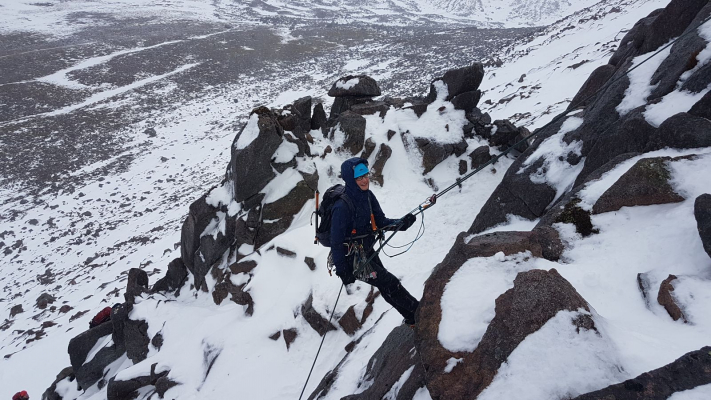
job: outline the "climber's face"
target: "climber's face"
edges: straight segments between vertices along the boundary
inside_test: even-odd
[[[355,179],[356,183],[359,187],[361,190],[366,191],[369,189],[369,178],[368,174],[366,174]]]

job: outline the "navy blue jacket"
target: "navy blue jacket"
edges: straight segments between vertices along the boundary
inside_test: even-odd
[[[351,201],[355,209],[355,215],[353,216],[349,207],[343,200],[339,199],[334,205],[332,213],[331,231],[330,235],[332,245],[331,249],[333,260],[338,275],[342,275],[346,271],[352,272],[352,261],[346,259],[346,247],[340,244],[347,242],[350,237],[373,233],[370,219],[371,207],[377,227],[381,228],[397,221],[386,218],[377,199],[370,190],[364,191],[359,188],[354,178],[354,167],[365,160],[355,157],[345,161],[341,166],[341,175],[345,182],[346,194]],[[370,235],[362,241],[366,249],[370,249],[375,241],[375,235]],[[356,233],[352,234],[354,228]],[[368,200],[370,197],[370,205]]]

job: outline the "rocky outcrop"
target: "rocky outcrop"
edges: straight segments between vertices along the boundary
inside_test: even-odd
[[[468,146],[465,140],[458,143],[452,144],[447,143],[443,144],[428,139],[418,138],[415,141],[419,150],[422,155],[423,174],[427,174],[439,164],[446,159],[453,155],[457,157],[463,154],[466,150]]]
[[[329,120],[334,120],[342,113],[357,105],[367,103],[375,96],[379,96],[381,93],[380,89],[376,81],[370,77],[365,75],[360,75],[356,76],[349,76],[343,77],[337,80],[327,94],[335,99],[331,109]]]
[[[675,192],[669,182],[671,175],[667,163],[673,159],[669,157],[661,157],[657,158],[649,158],[640,160],[614,183],[598,200],[593,207],[593,213],[597,214],[607,212],[616,211],[623,207],[640,206],[681,202],[685,199]]]
[[[301,314],[307,322],[319,335],[324,336],[327,332],[338,329],[330,323],[328,319],[324,318],[313,306],[313,294],[310,294],[308,299],[301,307]]]
[[[530,334],[538,330],[561,310],[580,311],[575,319],[570,322],[580,330],[596,330],[594,321],[589,313],[589,306],[570,283],[560,276],[554,268],[549,271],[535,270],[519,273],[514,281],[514,286],[496,299],[496,315],[489,325],[483,337],[473,352],[460,352],[454,353],[442,347],[437,338],[441,312],[436,310],[439,306],[438,295],[444,292],[443,288],[446,271],[451,269],[448,256],[427,281],[418,316],[426,315],[416,327],[416,346],[422,357],[428,387],[432,398],[451,399],[468,399],[477,397],[492,381],[502,363],[506,361],[511,352]],[[454,369],[447,373],[443,372],[450,358],[463,360]]]
[[[694,214],[697,224],[698,231],[705,251],[711,258],[711,194],[704,194],[696,198],[694,206]]]
[[[669,275],[668,278],[663,281],[660,286],[657,298],[658,303],[663,306],[672,319],[676,321],[681,319],[685,322],[688,322],[683,312],[677,303],[676,299],[673,294],[674,290],[673,281],[677,280],[677,277],[673,275]]]
[[[338,133],[344,136],[342,145],[336,150],[345,151],[353,155],[357,154],[363,149],[365,141],[365,136],[366,120],[360,115],[349,110],[345,110],[339,115],[336,121],[336,127],[331,131],[330,138],[333,141]]]
[[[275,175],[270,165],[271,157],[282,143],[284,131],[275,113],[266,107],[259,107],[252,111],[249,122],[243,127],[241,132],[236,136],[232,148],[231,160],[229,166],[234,187],[234,201],[241,202],[260,192]]]
[[[169,263],[166,275],[155,283],[152,288],[152,292],[177,292],[182,287],[186,280],[188,275],[188,272],[183,262],[182,258],[177,258]]]
[[[171,388],[179,384],[167,377],[170,371],[166,370],[159,373],[155,372],[157,364],[153,364],[149,375],[141,376],[128,380],[122,380],[112,379],[109,381],[106,394],[108,400],[128,400],[135,399],[139,389],[153,386],[151,388],[151,394],[156,393],[161,400],[167,391]]]
[[[401,385],[396,394],[398,399],[412,399],[417,390],[425,385],[423,367],[419,361],[414,344],[414,335],[412,329],[405,325],[401,325],[393,330],[370,359],[366,367],[365,373],[360,384],[369,384],[366,390],[360,393],[343,397],[342,400],[352,400],[383,399],[392,390],[394,385],[402,379]]]
[[[380,147],[375,157],[375,161],[370,169],[371,181],[375,182],[381,186],[384,184],[384,180],[383,171],[386,163],[390,158],[392,154],[392,150],[391,147],[383,143]]]
[[[200,288],[204,281],[204,277],[215,262],[222,257],[223,253],[229,248],[233,241],[237,227],[236,221],[231,218],[226,218],[226,206],[224,211],[207,203],[209,192],[190,205],[189,213],[183,224],[181,234],[181,258],[185,266],[193,275],[195,287]],[[226,224],[224,233],[220,230],[214,235],[203,235],[207,228],[216,221],[222,221]]]
[[[644,373],[635,378],[626,381],[603,389],[576,397],[572,400],[606,400],[610,399],[647,400],[666,400],[675,393],[693,389],[700,386],[711,384],[711,347],[704,347],[696,351],[689,352],[672,363],[649,372]]]
[[[445,99],[449,101],[466,93],[470,93],[470,96],[476,97],[479,86],[483,80],[484,72],[483,64],[479,63],[475,63],[470,66],[447,71],[443,77],[435,79],[431,86],[430,92],[426,99],[431,102],[435,100],[437,96],[437,91],[435,85],[435,81],[442,81],[448,90],[448,93]]]
[[[338,323],[340,325],[344,332],[351,336],[360,329],[371,314],[373,310],[373,304],[375,300],[380,294],[379,292],[375,292],[372,286],[369,293],[365,300],[366,305],[360,318],[357,315],[355,311],[355,306],[350,306],[344,314],[339,318]]]
[[[71,366],[65,368],[57,375],[55,380],[52,384],[42,395],[41,400],[63,400],[62,396],[56,392],[57,386],[58,383],[65,380],[68,380],[68,382],[74,382],[76,378],[74,375],[73,369]]]
[[[532,220],[543,216],[551,207],[558,189],[537,174],[546,170],[545,160],[528,160],[546,140],[562,141],[563,146],[576,145],[580,151],[561,154],[559,168],[573,169],[585,160],[572,188],[577,187],[599,168],[622,154],[646,152],[667,147],[681,149],[711,146],[711,138],[706,134],[711,128],[709,120],[697,115],[702,107],[691,107],[692,113],[682,112],[663,121],[650,121],[645,113],[646,105],[630,110],[618,110],[630,84],[626,74],[631,67],[633,58],[653,50],[690,28],[692,21],[699,22],[711,13],[711,7],[704,1],[673,0],[665,9],[656,11],[635,25],[627,34],[607,66],[599,68],[578,93],[576,99],[587,99],[584,104],[573,104],[569,107],[583,111],[574,117],[560,118],[554,123],[538,131],[535,141],[514,163],[495,192],[481,210],[469,232],[478,233],[505,221],[507,215],[515,215]],[[695,60],[700,45],[707,42],[695,31],[691,31],[671,47],[672,55],[656,71],[651,84],[658,84],[647,100],[648,104],[655,103],[675,89],[682,73],[686,73],[682,83],[692,94],[711,84],[711,74],[703,68],[688,68],[690,64],[679,60]],[[575,129],[561,130],[563,123],[571,118],[578,118]],[[589,99],[593,91],[603,87],[607,88]]]

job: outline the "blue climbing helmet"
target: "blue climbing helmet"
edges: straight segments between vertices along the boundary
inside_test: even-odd
[[[366,163],[358,163],[354,168],[354,178],[356,178],[360,177],[369,173],[369,170]]]

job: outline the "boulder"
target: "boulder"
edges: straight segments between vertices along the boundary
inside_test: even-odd
[[[147,333],[148,327],[148,323],[143,320],[133,320],[129,319],[125,321],[124,330],[124,339],[127,357],[132,360],[134,364],[136,364],[146,359],[148,352],[148,346],[150,342],[150,339]]]
[[[491,136],[489,138],[489,143],[493,146],[500,147],[503,151],[513,146],[524,138],[524,134],[528,131],[522,131],[507,120],[497,120],[493,122],[494,128],[491,132]],[[516,150],[523,152],[528,146],[525,141],[516,147]]]
[[[323,107],[323,103],[317,103],[313,110],[311,121],[311,130],[318,130],[325,126],[327,119],[328,119]]]
[[[115,345],[102,348],[92,359],[79,367],[74,369],[77,382],[81,389],[86,390],[104,378],[104,372],[105,368],[125,354],[125,349]]]
[[[471,160],[471,169],[473,170],[478,168],[482,165],[490,161],[492,157],[490,153],[490,148],[487,146],[480,146],[468,155]]]
[[[56,301],[55,297],[47,293],[42,293],[36,300],[36,307],[40,309],[44,309],[46,308],[48,304],[52,304]]]
[[[390,158],[392,154],[392,148],[385,143],[381,144],[377,154],[376,153],[375,161],[372,166],[370,170],[371,181],[375,182],[381,186],[384,184],[384,178],[383,173],[384,167],[386,163]]]
[[[639,290],[645,302],[646,308],[650,309],[651,296],[652,288],[651,281],[650,277],[648,273],[637,273],[637,281]]]
[[[338,116],[336,128],[331,131],[331,135],[330,139],[333,140],[335,130],[340,130],[345,136],[343,144],[338,150],[348,152],[354,155],[359,153],[363,148],[365,140],[365,136],[366,120],[362,116],[350,111],[346,111]]]
[[[188,271],[183,262],[182,258],[176,258],[169,263],[166,275],[155,283],[152,288],[152,292],[167,292],[176,291],[182,287],[186,280],[188,275]]]
[[[705,94],[699,101],[696,102],[688,112],[690,115],[707,119],[707,120],[711,120],[711,91]]]
[[[151,370],[149,375],[136,377],[129,380],[117,380],[113,378],[109,381],[106,394],[108,400],[131,400],[136,398],[138,394],[138,390],[149,386],[153,386],[160,399],[163,398],[168,389],[179,384],[166,376],[171,372],[167,370],[159,373],[154,372],[158,363],[151,365]]]
[[[343,97],[347,96],[372,97],[381,95],[380,89],[376,81],[372,78],[366,75],[350,75],[338,79],[332,86],[328,93],[329,97]]]
[[[580,175],[586,177],[591,173],[621,154],[643,152],[647,146],[650,139],[654,134],[656,129],[647,122],[643,114],[645,107],[641,107],[630,112],[623,117],[619,125],[612,129],[600,132],[599,139],[595,141],[586,157],[584,165]],[[576,186],[582,181],[579,178]]]
[[[672,203],[684,201],[684,198],[675,192],[669,183],[671,176],[667,163],[673,159],[669,157],[641,159],[615,182],[609,189],[602,194],[593,207],[593,213],[597,214],[607,212],[616,211],[623,207],[639,206]]]
[[[10,309],[10,318],[12,318],[17,315],[24,312],[23,308],[21,304],[17,304]]]
[[[599,233],[599,231],[593,227],[590,211],[584,210],[578,205],[580,200],[574,197],[572,200],[567,202],[560,213],[559,212],[555,220],[556,223],[566,223],[573,224],[577,233],[584,237],[589,236],[594,233]]]
[[[260,192],[275,175],[270,165],[272,156],[282,142],[283,129],[279,123],[276,115],[266,107],[259,107],[252,111],[249,122],[242,129],[233,142],[228,177],[232,179],[234,186],[234,200],[240,202]],[[241,135],[255,135],[255,130],[259,130],[253,140],[249,141],[249,137],[240,141]],[[257,116],[256,121],[252,119],[253,114]]]
[[[345,333],[351,336],[362,326],[360,321],[357,317],[355,311],[354,306],[350,306],[341,318],[339,318],[338,323],[341,327]]]
[[[235,286],[228,278],[222,282],[216,284],[212,292],[213,301],[218,305],[231,294],[230,300],[239,305],[247,306],[245,313],[249,316],[253,315],[254,307],[254,302],[251,295],[243,290],[244,286],[245,285]]]
[[[476,92],[483,79],[484,73],[484,69],[483,64],[477,62],[468,67],[458,68],[447,71],[442,78],[436,79],[442,81],[448,87],[448,94],[445,100],[450,101],[456,96],[468,92]],[[430,94],[426,97],[429,102],[435,101],[436,96],[436,90],[434,90],[434,85],[431,85]]]
[[[472,112],[476,107],[481,97],[481,90],[474,90],[476,91],[465,92],[453,97],[451,101],[455,109],[460,110],[464,110],[466,114]]]
[[[694,214],[697,224],[698,231],[705,251],[711,258],[711,194],[704,194],[696,198],[694,205]]]
[[[425,385],[424,376],[424,369],[419,361],[414,344],[414,334],[412,329],[404,325],[400,325],[393,330],[370,359],[366,367],[365,373],[359,385],[370,385],[361,393],[343,397],[342,400],[358,400],[391,398],[386,396],[406,372],[410,371],[408,378],[402,383],[397,394],[397,399],[412,399],[416,392]]]
[[[661,283],[657,298],[658,303],[664,307],[672,319],[676,321],[681,319],[685,322],[688,322],[683,312],[677,303],[673,294],[674,288],[672,282],[678,278],[670,274],[667,279],[666,279]]]
[[[200,247],[201,235],[217,214],[218,209],[206,203],[207,193],[190,205],[188,215],[183,223],[181,233],[181,258],[186,268],[194,274],[198,274],[195,268],[195,258],[200,258],[197,254]],[[201,274],[203,277],[207,271]]]
[[[128,273],[127,288],[124,296],[127,303],[134,304],[135,297],[140,295],[148,291],[149,281],[148,274],[143,270],[136,268],[131,268]]]
[[[57,375],[55,380],[52,384],[42,395],[42,400],[63,400],[63,398],[60,394],[56,393],[57,384],[63,380],[67,380],[71,382],[75,381],[76,377],[74,375],[73,369],[71,366],[65,368]]]
[[[447,143],[443,144],[423,138],[416,138],[415,141],[422,155],[423,175],[428,173],[434,169],[439,164],[453,154],[458,157],[466,151],[467,145],[466,141],[462,140],[461,142],[454,144]]]
[[[232,274],[248,273],[254,269],[258,265],[256,261],[252,260],[247,260],[249,261],[244,261],[236,262],[229,266],[229,268]]]
[[[304,262],[308,267],[311,271],[315,271],[316,267],[315,261],[314,258],[310,257],[305,257],[304,260]]]
[[[654,88],[648,98],[650,100],[660,99],[667,94],[675,90],[682,74],[684,74],[697,64],[697,56],[706,46],[706,40],[699,36],[698,30],[684,36],[671,47],[669,55],[660,65],[652,77],[650,84]],[[704,89],[710,83],[707,79],[698,79],[704,76],[703,66],[702,69],[697,69],[688,77],[684,81],[681,89],[696,93]]]
[[[662,149],[668,147],[678,149],[687,149],[705,147],[711,147],[711,137],[708,133],[711,129],[711,121],[702,117],[698,117],[685,113],[679,113],[665,120],[654,133],[651,137],[648,144],[645,149],[646,152]]]
[[[689,352],[673,362],[665,366],[642,374],[637,377],[615,385],[576,397],[572,400],[610,400],[614,399],[643,400],[665,400],[669,398],[675,393],[681,392],[711,383],[711,347],[707,346],[695,351]]]
[[[362,152],[360,157],[367,160],[373,152],[375,150],[376,144],[372,138],[368,138],[365,142],[363,152]]]
[[[385,116],[390,107],[386,102],[382,101],[370,101],[365,103],[353,105],[350,110],[360,115],[371,115],[378,114],[381,118]]]
[[[356,106],[367,103],[372,99],[370,97],[348,96],[338,97],[334,100],[329,117],[326,125],[330,127],[334,126],[334,121],[343,113],[347,111],[351,111]]]
[[[589,104],[591,99],[587,98],[591,96],[598,90],[604,86],[613,75],[616,69],[614,65],[608,64],[601,66],[594,70],[574,97],[568,107],[566,111],[570,111],[576,108],[584,107]]]
[[[313,304],[313,296],[314,295],[310,294],[306,302],[302,305],[301,309],[301,313],[304,318],[308,323],[319,335],[323,336],[329,331],[336,330],[336,327],[331,324],[330,322],[314,309]]]
[[[504,179],[497,187],[479,212],[468,232],[475,234],[479,233],[497,225],[507,222],[507,215],[513,214],[530,220],[534,220],[542,216],[556,195],[556,190],[545,184],[536,183],[532,182],[527,174],[515,174],[517,163],[513,163]]]
[[[538,330],[560,311],[589,311],[589,306],[571,284],[555,271],[533,270],[519,273],[514,281],[514,286],[496,299],[496,314],[474,352],[452,353],[440,345],[437,334],[441,317],[440,297],[444,292],[444,286],[457,268],[456,256],[452,257],[454,247],[445,259],[435,270],[426,284],[418,315],[426,315],[416,327],[416,346],[420,353],[425,367],[427,385],[432,398],[461,399],[476,398],[493,380],[500,366],[525,338]],[[590,313],[581,312],[570,322],[580,330],[597,330]],[[461,363],[449,373],[443,373],[451,357],[463,359]]]
[[[460,159],[458,168],[459,170],[459,175],[463,175],[467,173],[468,169],[468,164],[465,160],[461,160]]]
[[[68,348],[68,352],[70,359],[71,366],[76,370],[78,370],[86,360],[86,358],[89,353],[94,347],[98,341],[113,333],[113,323],[103,323],[76,336],[69,341]]]
[[[296,339],[298,335],[298,331],[294,328],[289,328],[291,329],[286,329],[282,331],[282,333],[286,346],[286,347],[288,351],[291,345]]]

